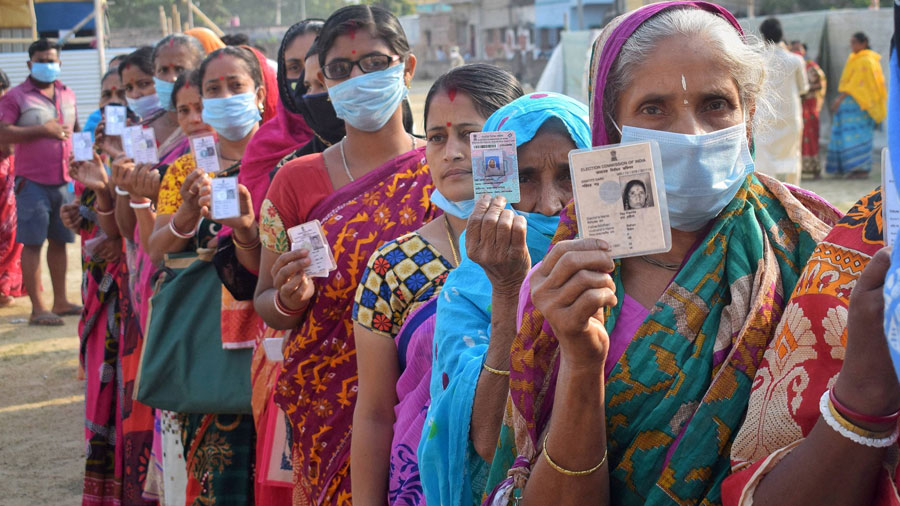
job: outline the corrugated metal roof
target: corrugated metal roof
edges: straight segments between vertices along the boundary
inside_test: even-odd
[[[79,123],[83,126],[88,116],[98,107],[100,91],[100,81],[101,77],[96,50],[64,50],[60,55],[62,63],[60,80],[74,91],[76,95]],[[8,76],[13,86],[23,82],[29,73],[26,63],[29,59],[26,51],[25,52],[0,53],[0,67]],[[131,53],[135,48],[108,48],[106,52],[107,61],[117,55]]]

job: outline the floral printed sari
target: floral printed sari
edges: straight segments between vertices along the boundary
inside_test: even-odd
[[[272,251],[283,252],[290,248],[286,232],[290,227],[316,218],[321,222],[338,266],[327,278],[315,278],[316,294],[300,327],[290,333],[286,349],[284,367],[277,386],[275,400],[288,416],[292,424],[295,462],[295,503],[351,505],[350,468],[350,440],[353,409],[355,405],[357,373],[351,315],[356,289],[367,262],[376,249],[386,242],[417,229],[434,216],[435,210],[429,199],[432,182],[420,148],[397,157],[352,183],[326,196],[305,216],[293,216],[289,200],[304,192],[309,185],[309,178],[299,179],[288,164],[278,172],[262,209],[261,234],[264,245]]]

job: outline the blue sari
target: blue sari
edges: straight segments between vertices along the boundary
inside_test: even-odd
[[[852,172],[870,172],[872,167],[872,157],[875,122],[869,114],[861,108],[853,97],[848,94],[841,103],[837,112],[833,117],[831,137],[828,146],[826,169],[828,173],[846,174]]]
[[[492,286],[483,269],[468,257],[463,248],[459,265],[449,276],[438,298],[430,387],[431,401],[418,450],[419,470],[427,504],[449,506],[480,504],[489,468],[475,451],[469,437],[471,417],[476,387],[490,340]],[[485,123],[484,131],[514,130],[518,147],[530,141],[545,122],[555,118],[564,124],[578,149],[590,146],[590,135],[587,120],[587,106],[562,95],[535,93],[520,98],[495,112]],[[526,240],[533,265],[542,260],[548,249],[559,222],[559,217],[517,212],[526,217],[528,226]],[[464,233],[458,241],[465,245]]]

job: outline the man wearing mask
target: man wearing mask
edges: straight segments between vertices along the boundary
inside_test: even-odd
[[[60,316],[80,314],[81,308],[66,300],[65,282],[66,266],[66,243],[74,242],[74,234],[63,225],[60,216],[60,207],[67,202],[68,158],[72,151],[71,132],[78,130],[75,93],[58,80],[60,72],[59,49],[48,40],[42,38],[30,45],[28,66],[31,76],[0,99],[0,144],[13,144],[16,156],[15,188],[18,218],[17,241],[24,245],[21,260],[24,284],[32,303],[31,325],[64,325]],[[53,304],[49,310],[41,298],[40,254],[44,241],[48,241],[47,259],[53,290]]]

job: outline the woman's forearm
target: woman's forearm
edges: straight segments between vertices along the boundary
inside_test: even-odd
[[[495,373],[483,368],[479,377],[474,396],[470,428],[470,437],[476,451],[486,462],[490,463],[496,449],[509,389],[509,376]],[[492,369],[509,372],[510,368],[510,348],[517,332],[516,326],[518,295],[518,289],[501,292],[496,291],[492,292],[491,313],[491,337],[484,364]]]
[[[382,506],[387,504],[391,446],[393,435],[393,407],[390,408],[390,418],[371,409],[361,408],[358,403],[353,415],[353,434],[351,450],[351,459],[352,491],[354,503],[363,506]]]
[[[606,456],[605,388],[602,363],[588,369],[571,366],[564,354],[561,361],[549,431],[546,441],[548,455],[558,466],[570,471],[584,471],[596,467]],[[593,473],[583,476],[568,476],[553,468],[542,454],[537,459],[523,494],[522,506],[549,505],[560,506],[585,504],[585,498],[591,498],[591,504],[609,505],[609,486],[608,463],[604,464]],[[543,441],[539,441],[538,448],[542,447]]]
[[[116,196],[115,201],[115,220],[118,231],[117,236],[128,238],[133,237],[135,227],[137,222],[134,213],[129,204],[130,200],[127,196]]]
[[[169,228],[169,221],[175,220],[174,224],[177,230],[183,233],[188,233],[196,226],[196,222],[191,225],[187,225],[187,220],[180,216],[177,211],[174,215],[158,215],[154,223],[154,230],[150,238],[147,251],[154,263],[161,262],[167,253],[181,251],[189,244],[189,239],[185,239],[175,236]]]
[[[98,222],[103,232],[110,238],[116,238],[120,237],[120,233],[117,222],[118,209],[116,209],[116,199],[110,194],[108,190],[99,190],[95,192],[96,198],[96,210],[106,211],[111,210],[115,210],[114,214],[101,214],[101,212],[97,212]]]

